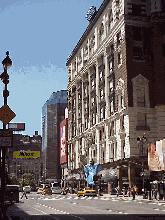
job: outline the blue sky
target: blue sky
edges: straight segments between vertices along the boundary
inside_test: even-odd
[[[9,107],[15,112],[16,116],[11,122],[25,122],[25,131],[22,133],[32,136],[37,129],[41,135],[41,115],[42,107],[53,92],[61,90],[67,89],[67,71],[66,64],[67,58],[70,54],[79,40],[88,25],[88,21],[85,17],[90,6],[93,5],[98,9],[104,0],[6,0],[4,1],[0,1],[0,24],[1,28],[0,47],[0,63],[6,56],[6,51],[9,50],[13,64],[8,71],[9,75],[9,81],[8,88],[9,92],[8,103]],[[3,96],[2,94],[4,87],[2,80],[0,83],[0,107],[3,106]],[[3,67],[1,64],[0,69],[0,75],[3,71]],[[0,128],[2,128],[2,124],[0,120]]]

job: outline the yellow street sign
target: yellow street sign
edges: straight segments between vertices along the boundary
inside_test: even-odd
[[[16,115],[10,108],[8,105],[3,105],[0,109],[0,119],[4,124],[8,124]]]

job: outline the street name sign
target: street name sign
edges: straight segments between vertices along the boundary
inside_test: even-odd
[[[10,108],[8,105],[3,105],[0,109],[0,119],[4,124],[8,124],[16,115]]]
[[[10,130],[0,129],[0,147],[5,147],[12,148],[13,146],[13,131]]]

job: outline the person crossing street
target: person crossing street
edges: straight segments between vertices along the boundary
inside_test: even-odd
[[[21,199],[22,199],[24,195],[26,198],[27,199],[28,199],[27,196],[26,195],[26,191],[23,190],[22,193]]]

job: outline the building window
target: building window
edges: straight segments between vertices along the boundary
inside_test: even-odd
[[[103,73],[104,72],[100,71],[100,81],[104,80],[103,79]]]
[[[100,29],[100,38],[104,33],[104,26],[102,22]]]
[[[139,86],[136,87],[137,97],[137,106],[140,107],[145,107],[145,88],[139,85]]]
[[[94,78],[91,82],[91,86],[93,90],[95,87],[95,83]]]
[[[137,115],[137,126],[141,127],[142,125],[142,127],[146,126],[146,114],[144,113],[138,112]]]
[[[121,30],[117,35],[117,47],[120,46],[121,42]]]
[[[142,38],[141,27],[139,27],[133,26],[133,36],[135,41],[142,41]]]
[[[110,60],[109,63],[109,67],[110,75],[113,71],[114,65],[113,64],[113,60]]]
[[[85,122],[85,129],[89,128],[88,127],[88,119],[86,117]]]
[[[95,122],[95,114],[93,112],[92,117],[92,123],[94,126]]]
[[[111,9],[109,16],[109,27],[111,30],[111,26],[113,21],[113,14]]]
[[[140,16],[141,14],[141,5],[132,4],[132,14],[136,16]]]
[[[112,79],[109,83],[110,93],[111,95],[113,91],[113,81]]]
[[[86,86],[84,89],[84,95],[87,96],[88,92],[88,90]]]
[[[110,114],[114,113],[113,112],[113,101],[111,99],[110,104]]]
[[[95,98],[93,96],[91,100],[92,106],[92,108],[95,104]]]
[[[121,65],[122,64],[121,53],[120,51],[118,54],[118,65]]]
[[[85,110],[86,112],[88,109],[88,104],[86,100],[84,104]]]
[[[133,47],[134,60],[143,60],[143,48],[141,47]]]
[[[100,91],[100,99],[102,100],[104,97],[104,90],[102,88]]]
[[[111,124],[110,132],[110,136],[114,136],[115,132],[114,131],[114,121],[112,121]]]
[[[102,108],[104,107],[100,108],[100,120],[103,120],[104,118],[104,108]]]

